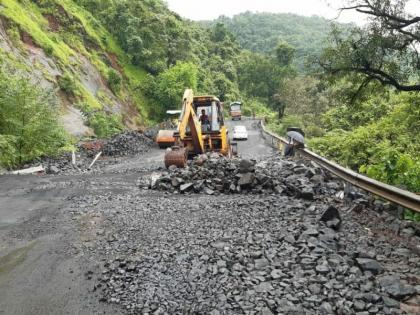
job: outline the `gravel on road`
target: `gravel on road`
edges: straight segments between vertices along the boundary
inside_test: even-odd
[[[54,175],[36,176],[0,176],[0,313],[15,314],[236,314],[420,314],[420,226],[401,219],[401,209],[357,190],[344,195],[342,182],[307,161],[285,160],[264,143],[254,121],[246,121],[233,124],[245,124],[249,131],[249,140],[238,144],[243,157],[230,161],[211,155],[183,170],[163,168],[163,152],[143,139],[143,149],[126,155],[122,152],[98,161],[97,168],[87,172],[61,171]],[[122,143],[131,136],[124,135],[113,142],[112,147],[131,152]]]

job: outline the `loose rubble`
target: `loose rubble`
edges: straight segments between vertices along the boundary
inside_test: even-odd
[[[147,152],[153,144],[153,140],[152,139],[137,131],[127,131],[123,133],[118,135],[105,142],[105,144],[102,149],[105,156],[124,156],[141,154]]]
[[[115,136],[108,140],[102,140],[82,141],[77,146],[76,159],[76,163],[72,165],[72,153],[68,152],[57,157],[46,157],[34,163],[29,163],[23,167],[29,167],[35,165],[44,165],[47,174],[57,175],[58,174],[77,174],[89,171],[100,172],[103,166],[118,163],[115,159],[121,157],[141,155],[148,152],[153,146],[155,142],[142,133],[137,131],[126,131]],[[90,170],[88,167],[94,158],[99,152],[103,152],[98,162]]]
[[[7,297],[19,306],[40,305],[47,312],[73,312],[59,304],[30,304],[31,300],[40,300],[46,294],[69,305],[76,305],[85,313],[118,314],[233,314],[420,314],[420,224],[403,220],[403,209],[343,185],[341,181],[306,161],[282,159],[279,155],[269,157],[271,153],[257,138],[258,134],[250,134],[250,142],[238,144],[252,147],[258,143],[260,150],[249,150],[244,156],[251,158],[228,161],[215,155],[202,156],[191,162],[187,169],[163,169],[162,157],[164,153],[156,148],[143,155],[103,157],[87,174],[81,174],[104,145],[101,141],[88,142],[77,154],[78,169],[68,171],[78,175],[19,178],[15,176],[1,177],[12,189],[0,184],[4,208],[14,211],[15,205],[31,212],[22,222],[2,229],[2,243],[34,244],[25,261],[14,269],[16,281],[6,283]],[[39,267],[53,271],[47,279],[39,279]],[[52,161],[49,172],[61,172],[65,166]]]
[[[331,189],[335,191],[341,188],[340,183],[332,182],[325,185],[321,185],[326,176],[321,169],[313,164],[309,167],[293,161],[282,159],[279,154],[258,163],[254,160],[242,159],[229,159],[214,153],[210,153],[205,155],[201,155],[190,162],[188,168],[182,169],[171,166],[167,171],[160,174],[153,174],[149,180],[143,178],[138,182],[141,187],[177,193],[204,193],[210,195],[223,193],[224,194],[246,193],[261,194],[283,194],[298,196],[306,200],[313,200],[316,194],[325,192]]]
[[[85,196],[75,202],[74,216],[99,216],[105,222],[86,246],[86,254],[101,262],[100,268],[93,273],[93,290],[102,294],[102,301],[123,306],[128,313],[137,313],[274,314],[408,314],[419,305],[420,289],[420,258],[415,249],[420,243],[416,228],[382,211],[365,210],[375,204],[366,195],[353,192],[351,201],[338,197],[343,188],[342,183],[311,164],[285,160],[277,156],[259,162],[239,159],[232,161],[210,155],[203,161],[196,160],[185,170],[173,168],[139,180],[143,188],[150,184],[158,190],[143,189],[127,194],[96,196]],[[396,223],[401,237],[410,227],[414,230],[409,242],[390,243],[396,236],[389,237],[389,232],[379,234],[362,224],[364,220],[379,229]],[[240,187],[240,191],[227,189],[232,184]],[[245,174],[254,180],[241,180]],[[264,186],[263,175],[269,184]],[[196,185],[204,179],[203,186]]]

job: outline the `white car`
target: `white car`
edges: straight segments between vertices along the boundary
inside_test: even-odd
[[[247,140],[248,138],[248,134],[245,126],[235,126],[233,132],[233,140]]]

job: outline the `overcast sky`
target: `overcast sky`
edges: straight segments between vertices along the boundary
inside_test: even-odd
[[[170,9],[176,12],[183,17],[195,20],[209,20],[217,18],[221,15],[225,15],[230,17],[236,14],[247,11],[258,12],[289,13],[293,13],[306,16],[317,15],[332,19],[336,18],[339,15],[337,10],[343,2],[342,0],[166,0]],[[358,24],[363,24],[363,15],[348,11],[340,15],[339,22],[354,22]],[[409,4],[409,8],[411,12],[420,12],[420,0],[411,0]]]

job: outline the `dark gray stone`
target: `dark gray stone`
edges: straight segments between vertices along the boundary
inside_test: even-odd
[[[239,164],[239,172],[242,173],[247,173],[252,172],[255,170],[254,165],[255,167],[255,162],[247,159],[242,159]]]
[[[323,213],[320,218],[320,221],[322,221],[326,223],[327,225],[328,226],[336,230],[339,229],[341,223],[341,219],[339,211],[333,206],[329,206]],[[330,224],[327,223],[330,222]]]
[[[407,297],[411,296],[416,293],[416,291],[414,287],[401,281],[398,276],[386,276],[379,278],[378,281],[381,286],[384,290],[386,292],[392,297],[398,300],[401,300]]]
[[[314,198],[314,193],[312,188],[307,186],[303,187],[300,194],[302,199],[309,200],[313,200]]]
[[[399,308],[400,304],[401,303],[393,299],[386,296],[383,296],[382,299],[384,303],[387,307],[394,308]]]
[[[378,274],[382,272],[383,272],[383,268],[376,260],[367,258],[356,258],[356,261],[359,267],[364,271],[369,271],[373,273],[374,274]]]

